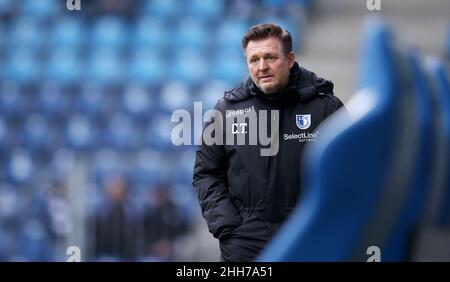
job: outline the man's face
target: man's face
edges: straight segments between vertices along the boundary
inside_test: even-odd
[[[276,37],[269,37],[269,38],[261,40],[249,42],[245,51],[248,68],[252,79],[259,89],[266,94],[275,94],[284,88],[289,83],[290,69],[294,65],[295,57],[293,51],[287,55],[283,52],[281,42]]]

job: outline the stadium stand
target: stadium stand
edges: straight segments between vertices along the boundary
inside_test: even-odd
[[[233,1],[197,0],[184,1],[185,6],[180,6],[178,1],[135,0],[123,1],[86,1],[82,13],[69,13],[59,1],[49,0],[36,1],[30,0],[18,2],[6,0],[0,2],[0,115],[0,163],[5,169],[0,172],[0,194],[8,196],[1,200],[5,207],[0,218],[0,260],[49,261],[64,259],[64,242],[71,241],[87,247],[84,259],[121,261],[121,256],[95,253],[95,244],[82,238],[95,237],[93,226],[84,224],[105,202],[107,180],[113,175],[121,175],[129,181],[129,198],[132,207],[142,212],[148,197],[152,203],[151,191],[157,186],[167,187],[169,197],[179,210],[185,223],[192,227],[199,217],[199,210],[191,184],[194,154],[192,145],[178,148],[171,143],[170,134],[174,124],[170,120],[172,112],[178,109],[193,110],[193,101],[205,100],[204,111],[212,108],[224,91],[238,82],[247,73],[240,45],[241,36],[252,25],[268,17],[283,17],[284,22],[297,33],[297,27],[286,8],[271,9],[269,14],[263,10],[281,4],[276,1]],[[65,233],[52,228],[52,216],[61,214],[58,208],[65,205],[71,206],[74,217],[62,217],[64,225],[75,226],[84,233]],[[24,214],[33,214],[32,202],[39,202],[41,216],[27,218]],[[135,252],[134,261],[148,258],[142,247]],[[13,206],[14,201],[24,203],[21,211],[6,208]],[[56,188],[51,185],[55,181],[65,183],[69,188]],[[59,198],[54,205],[53,193],[66,193],[66,197]],[[8,223],[16,216],[25,218],[13,226]],[[246,13],[235,12],[245,6]],[[139,240],[143,245],[142,234],[138,234]],[[306,1],[282,1],[297,3]]]

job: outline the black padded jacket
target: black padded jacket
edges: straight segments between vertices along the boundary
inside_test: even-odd
[[[260,91],[249,77],[232,90],[225,92],[223,99],[219,100],[215,108],[222,113],[224,130],[220,134],[230,134],[230,129],[236,134],[248,134],[249,126],[226,126],[225,122],[232,118],[231,125],[243,113],[254,112],[259,117],[261,110],[265,110],[270,118],[270,111],[278,110],[279,120],[277,127],[279,144],[276,154],[269,156],[261,156],[261,148],[267,148],[259,143],[252,145],[247,137],[245,145],[229,144],[225,140],[223,145],[208,145],[204,144],[197,146],[193,185],[197,192],[199,202],[210,232],[220,241],[221,259],[225,261],[252,261],[275,233],[296,205],[300,197],[301,189],[301,155],[305,145],[314,141],[318,138],[317,126],[332,113],[344,105],[333,93],[333,82],[318,77],[295,63],[291,70],[289,84],[279,95],[267,96]],[[272,119],[268,118],[266,125],[270,133]]]

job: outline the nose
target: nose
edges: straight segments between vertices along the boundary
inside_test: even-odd
[[[268,67],[268,66],[264,59],[261,59],[259,63],[258,68],[260,71],[263,71],[267,69]]]

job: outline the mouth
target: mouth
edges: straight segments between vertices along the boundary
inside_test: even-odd
[[[266,75],[268,76],[263,76],[259,77],[259,80],[263,82],[263,81],[267,81],[272,79],[274,77],[271,75]]]

